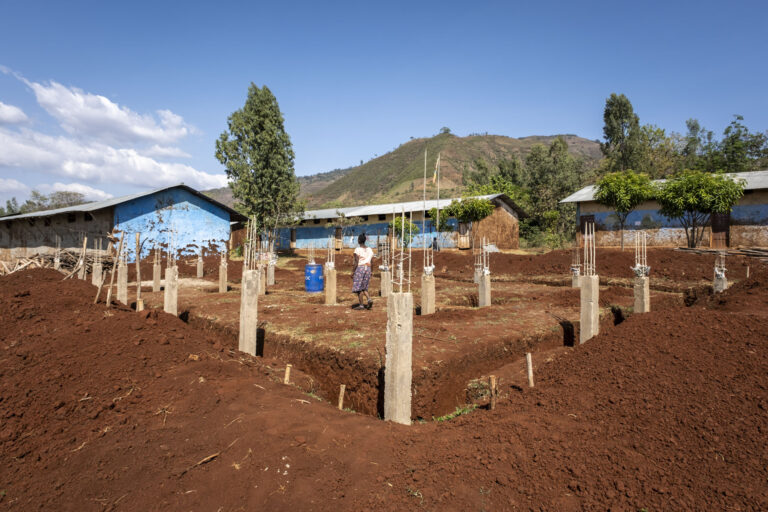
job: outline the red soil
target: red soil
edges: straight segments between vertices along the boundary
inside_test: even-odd
[[[94,289],[83,281],[64,281],[53,271],[35,270],[0,278],[0,310],[4,311],[0,347],[0,503],[9,510],[402,510],[406,509],[489,510],[768,510],[768,448],[764,442],[768,426],[768,316],[764,307],[768,275],[761,273],[712,302],[634,316],[575,349],[562,348],[536,360],[536,388],[528,389],[513,377],[502,379],[500,404],[494,411],[478,410],[451,421],[404,427],[341,411],[275,382],[272,373],[281,376],[281,362],[234,354],[210,335],[162,313],[137,314],[125,308],[91,304]]]

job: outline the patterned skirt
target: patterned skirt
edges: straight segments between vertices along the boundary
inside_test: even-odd
[[[367,291],[371,277],[372,272],[370,266],[358,266],[355,270],[353,276],[353,293],[358,293],[363,291]]]

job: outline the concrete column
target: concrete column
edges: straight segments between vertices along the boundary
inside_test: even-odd
[[[259,277],[257,270],[246,270],[243,274],[241,293],[240,324],[238,349],[253,356],[256,356],[258,323],[258,313]]]
[[[86,264],[84,260],[83,263],[83,264],[78,271],[78,278],[81,280],[85,280],[86,276]]]
[[[573,273],[572,274],[572,288],[579,288],[580,286],[580,280],[581,276],[579,274]]]
[[[228,289],[227,280],[227,263],[225,262],[220,264],[219,271],[219,293],[226,293]]]
[[[164,304],[164,312],[177,316],[178,314],[178,267],[167,267],[165,273]]]
[[[198,258],[197,263],[197,278],[203,278],[204,274],[204,269],[202,256],[201,254]]]
[[[266,295],[266,270],[263,265],[258,271],[259,293],[261,295]]]
[[[491,305],[491,281],[490,274],[483,273],[480,278],[479,287],[478,285],[479,294],[478,307],[487,307]]]
[[[117,300],[124,304],[128,304],[128,271],[126,263],[119,263],[117,270]]]
[[[388,297],[392,292],[392,276],[391,271],[387,270],[383,270],[379,273],[381,274],[380,293],[380,297]]]
[[[483,269],[480,267],[475,266],[474,271],[473,281],[475,284],[479,284],[481,280],[483,273]]]
[[[275,284],[275,264],[270,262],[267,266],[267,280],[266,284],[269,286],[274,286]]]
[[[421,281],[421,315],[427,315],[434,314],[435,310],[435,280],[434,275],[423,274]]]
[[[384,383],[384,419],[407,425],[411,424],[412,349],[413,298],[411,293],[393,293],[388,294],[387,315],[385,378]]]
[[[335,305],[337,301],[337,272],[335,268],[325,268],[325,305]]]
[[[581,304],[580,317],[580,343],[584,343],[599,333],[599,277],[595,275],[593,276],[581,276],[580,283],[581,292],[580,293]]]
[[[634,283],[634,313],[646,313],[650,312],[650,300],[649,277],[646,276],[642,277],[636,277]]]
[[[98,287],[101,282],[103,270],[102,264],[99,262],[93,264],[92,277],[92,284]]]
[[[160,264],[153,264],[153,292],[159,292],[161,289],[161,274],[162,272]]]
[[[721,276],[715,275],[713,283],[713,289],[714,293],[721,293],[727,289],[729,285],[726,276]]]

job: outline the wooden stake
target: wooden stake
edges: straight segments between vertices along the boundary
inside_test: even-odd
[[[291,364],[287,364],[285,370],[284,380],[284,384],[289,384],[290,380],[290,374],[292,366]]]
[[[136,241],[136,272],[137,290],[136,294],[137,300],[137,311],[140,311],[139,306],[140,301],[143,309],[143,302],[141,299],[141,283],[140,260],[140,253],[141,249],[140,244],[140,234],[138,231],[135,235]]]
[[[116,269],[119,263],[119,260],[121,256],[124,239],[124,232],[121,232],[121,235],[119,245],[115,259],[111,270],[110,279],[110,283],[109,288],[107,294],[106,302],[106,306],[109,307],[111,302],[111,297],[113,286]]]
[[[496,405],[496,401],[498,393],[497,384],[497,377],[494,375],[490,375],[489,378],[490,402],[490,408],[491,410],[495,409]]]
[[[750,268],[751,267],[747,266],[746,273],[746,279],[749,279],[750,275]]]
[[[533,370],[532,360],[532,356],[530,352],[529,351],[526,355],[527,374],[529,387],[534,387]]]
[[[343,410],[343,405],[345,390],[345,386],[346,385],[342,384],[340,386],[340,390],[338,402],[338,408],[339,410]]]
[[[88,236],[84,235],[83,242],[83,246],[81,256],[80,265],[80,269],[78,273],[79,279],[84,280],[86,273],[86,261],[87,241],[87,237]]]

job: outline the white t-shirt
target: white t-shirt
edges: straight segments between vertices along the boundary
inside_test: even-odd
[[[373,256],[373,250],[369,247],[359,247],[359,246],[355,249],[354,254],[358,256],[358,265],[363,265],[370,264]]]

